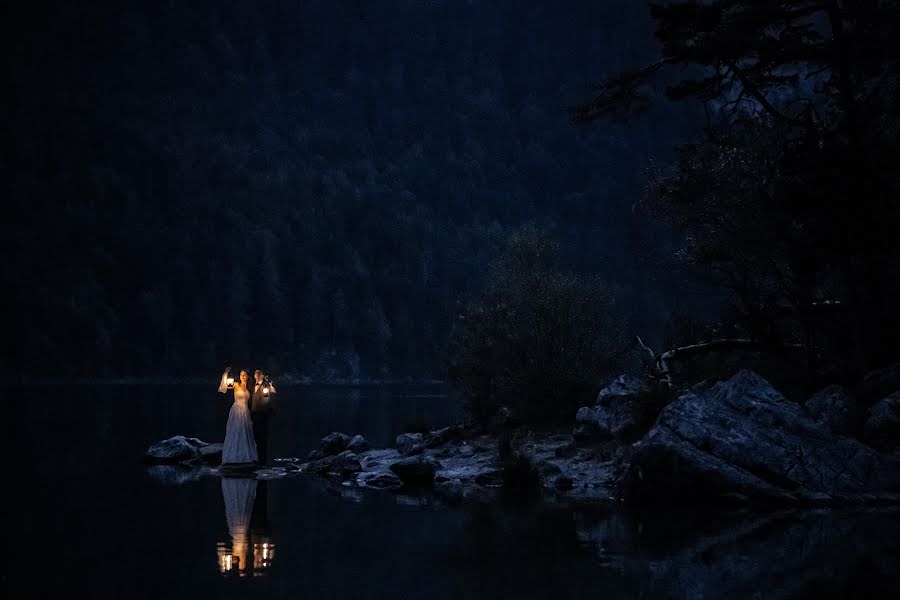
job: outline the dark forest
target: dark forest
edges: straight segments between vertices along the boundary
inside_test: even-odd
[[[641,264],[650,234],[632,210],[652,160],[670,160],[677,135],[689,129],[691,110],[664,105],[634,124],[574,125],[566,109],[590,96],[591,84],[606,73],[650,60],[657,50],[646,6],[628,1],[529,6],[501,0],[485,2],[332,3],[328,2],[260,3],[138,2],[111,8],[103,3],[61,4],[49,16],[41,3],[7,7],[3,55],[16,64],[8,78],[4,194],[15,225],[7,237],[19,282],[10,293],[11,337],[20,340],[11,366],[17,373],[50,376],[123,376],[194,375],[218,371],[223,360],[260,360],[267,369],[317,378],[440,377],[440,356],[460,304],[480,289],[488,265],[499,256],[509,235],[525,224],[537,224],[561,243],[562,265],[579,273],[601,274],[614,292],[618,317],[641,324],[642,334],[656,340],[673,304]]]

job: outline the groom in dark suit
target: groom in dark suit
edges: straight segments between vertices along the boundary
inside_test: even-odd
[[[273,384],[265,379],[263,372],[257,368],[254,374],[254,384],[251,390],[251,417],[254,436],[256,441],[259,464],[267,464],[269,425],[269,421],[274,409],[274,403],[273,398],[276,391]]]

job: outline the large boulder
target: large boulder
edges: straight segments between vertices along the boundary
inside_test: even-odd
[[[818,392],[807,400],[804,407],[813,419],[829,428],[833,432],[843,434],[850,434],[858,430],[859,413],[854,402],[844,388],[838,385],[831,385]]]
[[[682,503],[703,504],[733,502],[744,503],[852,503],[884,500],[895,502],[900,498],[900,466],[896,460],[881,454],[854,439],[834,434],[826,427],[816,422],[798,405],[787,400],[758,374],[745,370],[705,391],[688,390],[662,411],[654,427],[634,448],[632,460],[624,481],[623,494],[627,500],[638,503]]]
[[[618,377],[609,385],[602,389],[599,393],[594,407],[581,407],[576,414],[576,426],[573,436],[577,440],[582,441],[594,438],[613,438],[624,439],[646,430],[652,423],[660,407],[659,403],[655,401],[658,396],[654,383],[645,378],[625,374]]]
[[[900,446],[900,390],[874,404],[867,412],[863,432],[863,438],[874,447],[886,450],[890,450]]]
[[[158,442],[150,446],[145,452],[144,458],[146,462],[160,464],[175,464],[200,458],[200,448],[210,445],[196,438],[178,435],[168,439]]]
[[[408,457],[389,465],[390,470],[394,472],[404,483],[429,483],[433,482],[436,472],[442,468],[439,462],[422,454]]]
[[[422,448],[424,440],[424,437],[422,433],[404,433],[397,436],[395,441],[395,445],[398,451],[402,454],[409,454]]]
[[[348,435],[340,432],[333,432],[321,439],[319,450],[324,456],[336,455],[346,450],[351,439]]]
[[[346,449],[356,454],[359,454],[367,451],[370,449],[370,445],[368,441],[361,435],[357,434],[347,443]]]

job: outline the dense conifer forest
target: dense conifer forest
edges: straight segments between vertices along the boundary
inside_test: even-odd
[[[228,361],[316,377],[439,377],[440,356],[461,303],[482,287],[486,270],[512,232],[531,222],[558,240],[563,268],[607,280],[617,317],[638,323],[650,337],[659,333],[669,301],[641,264],[649,233],[631,209],[643,186],[650,158],[669,162],[673,140],[690,125],[685,109],[664,108],[626,125],[612,122],[584,127],[573,123],[566,109],[590,96],[592,81],[651,59],[658,53],[646,5],[633,1],[541,3],[511,1],[308,2],[23,3],[3,8],[6,33],[27,28],[29,35],[4,35],[5,104],[3,196],[11,218],[6,240],[14,275],[6,303],[15,372],[39,375],[176,375],[214,373]]]

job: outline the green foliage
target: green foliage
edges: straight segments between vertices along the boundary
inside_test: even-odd
[[[622,327],[614,312],[614,302],[604,286],[595,280],[587,280],[557,270],[558,245],[544,233],[533,227],[526,227],[511,237],[506,251],[495,263],[485,290],[461,311],[451,334],[445,358],[447,376],[465,393],[467,411],[476,419],[484,420],[493,415],[501,404],[511,407],[524,420],[571,419],[580,402],[593,392],[598,381],[618,368],[628,355]]]

